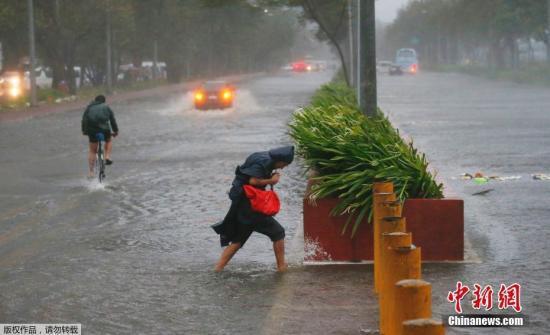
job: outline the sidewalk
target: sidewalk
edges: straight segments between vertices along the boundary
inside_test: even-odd
[[[287,273],[279,275],[277,289],[272,307],[263,323],[262,334],[268,335],[283,334],[316,334],[325,334],[352,335],[360,334],[361,330],[378,330],[378,305],[373,285],[373,265],[362,263],[342,265],[303,265],[304,250],[303,239],[303,227],[300,223],[294,236],[288,242],[288,259],[290,266]]]
[[[378,304],[373,290],[372,273],[372,265],[357,264],[359,265],[328,265],[293,268],[279,278],[280,282],[278,288],[275,301],[263,325],[263,334],[347,334],[359,334],[361,330],[378,328]]]
[[[83,111],[89,100],[79,99],[75,101],[59,104],[51,104],[25,108],[15,110],[6,112],[0,112],[0,123],[12,121],[19,121],[27,119],[46,115],[54,113],[61,113],[76,110]],[[118,93],[108,96],[108,103],[111,104],[123,101],[131,100],[164,95],[180,91],[184,92],[195,87],[204,80],[200,79],[196,79],[183,83],[171,84],[143,90]],[[234,75],[218,78],[220,79],[235,82],[241,81],[261,75],[263,73],[252,73],[254,74]]]

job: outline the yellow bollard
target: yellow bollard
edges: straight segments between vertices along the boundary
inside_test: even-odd
[[[395,293],[395,283],[404,279],[421,279],[421,248],[411,245],[400,247],[391,247],[387,250],[385,250],[384,263],[382,263],[381,281],[380,285],[379,300],[381,302],[380,309],[380,330],[382,334],[389,335],[390,327],[392,322],[391,315],[393,308]],[[385,242],[397,234],[404,234],[402,233],[390,233],[383,236]],[[412,236],[409,232],[407,235]]]
[[[381,257],[382,247],[381,241],[383,233],[398,232],[406,232],[405,219],[400,217],[401,213],[401,202],[397,201],[393,201],[389,202],[385,202],[380,205],[380,211],[381,219],[374,222],[373,232],[374,238],[374,284],[375,292],[379,293],[379,289],[382,255]]]
[[[393,187],[393,183],[389,181],[386,181],[382,182],[374,182],[372,186],[372,192],[375,193],[393,193],[394,189]]]
[[[382,234],[383,257],[384,261],[379,264],[381,265],[380,272],[380,278],[379,307],[379,327],[381,331],[386,328],[387,312],[389,308],[389,304],[390,300],[387,299],[386,289],[384,289],[384,284],[389,282],[394,271],[394,269],[388,266],[388,263],[385,254],[394,249],[399,248],[406,248],[411,247],[412,241],[412,234],[403,232],[393,232],[389,233]],[[399,280],[396,279],[392,282],[394,283]]]
[[[374,263],[374,284],[375,292],[378,292],[377,273],[379,273],[379,267],[378,258],[380,247],[380,236],[379,227],[381,218],[388,216],[401,216],[401,203],[396,200],[396,195],[393,193],[375,193],[373,196],[373,241]]]
[[[445,330],[442,322],[431,319],[416,319],[414,320],[410,320],[403,322],[403,335],[445,335]]]
[[[388,314],[388,335],[403,335],[403,322],[409,320],[425,318],[431,318],[431,284],[421,279],[404,279],[394,284],[395,293],[392,308]]]

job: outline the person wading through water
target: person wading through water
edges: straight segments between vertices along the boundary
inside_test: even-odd
[[[276,169],[281,169],[287,166],[294,160],[294,146],[287,146],[266,151],[253,153],[246,159],[245,163],[237,167],[235,173],[235,178],[229,193],[231,204],[230,208],[223,221],[211,226],[219,234],[222,247],[226,246],[218,262],[215,267],[215,271],[221,272],[237,251],[242,248],[254,230],[269,237],[273,243],[273,247],[277,264],[278,271],[285,271],[287,267],[284,252],[284,245],[285,229],[272,217],[252,210],[250,202],[243,190],[243,186],[248,184],[264,190],[267,185],[276,185],[279,181],[280,173],[272,173]]]

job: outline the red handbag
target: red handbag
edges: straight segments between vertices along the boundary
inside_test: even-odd
[[[278,213],[280,209],[280,201],[277,194],[272,190],[263,190],[250,185],[244,185],[243,188],[246,196],[250,201],[251,206],[252,210],[263,214],[268,216],[272,216]]]

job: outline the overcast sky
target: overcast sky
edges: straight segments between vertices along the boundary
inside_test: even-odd
[[[395,18],[399,9],[409,2],[409,0],[376,0],[376,18],[381,21],[388,23],[391,23]]]

